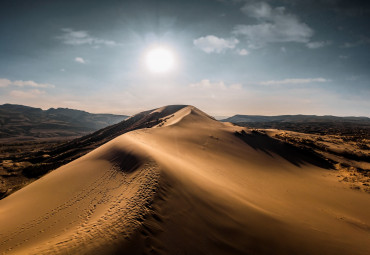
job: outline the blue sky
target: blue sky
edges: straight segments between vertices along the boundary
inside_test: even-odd
[[[55,107],[66,107],[90,111],[129,114],[170,104],[191,104],[212,115],[255,114],[271,115],[288,114],[301,114],[370,116],[370,86],[369,82],[370,58],[370,33],[367,26],[370,22],[370,5],[359,1],[329,0],[301,1],[295,0],[265,1],[231,0],[167,1],[163,0],[109,1],[5,1],[0,2],[0,103],[15,103],[44,108]],[[175,56],[175,69],[165,73],[151,73],[145,65],[145,55],[149,49],[160,45],[171,50]]]

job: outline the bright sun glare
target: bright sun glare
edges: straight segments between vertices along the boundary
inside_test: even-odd
[[[175,62],[173,53],[169,50],[165,48],[154,48],[149,51],[146,56],[146,64],[150,71],[156,73],[162,73],[170,71],[174,66]]]

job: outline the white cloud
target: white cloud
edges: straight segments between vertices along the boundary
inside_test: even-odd
[[[64,28],[60,30],[64,33],[56,38],[60,40],[65,44],[72,45],[82,45],[86,44],[94,46],[100,45],[113,46],[122,45],[112,40],[107,40],[91,36],[88,31],[82,30],[77,31],[70,28]]]
[[[317,41],[315,42],[309,42],[305,45],[310,49],[315,49],[324,47],[330,44],[330,42],[328,41]]]
[[[239,42],[240,41],[235,38],[230,38],[226,39],[217,37],[213,35],[206,35],[208,36],[198,38],[198,39],[193,40],[194,45],[202,50],[207,53],[221,53],[228,49],[233,49]]]
[[[300,78],[288,78],[290,79],[276,80],[272,80],[259,82],[258,84],[263,85],[293,85],[302,84],[317,83],[321,83],[330,82],[331,80],[323,78],[308,78],[304,79]]]
[[[216,82],[212,82],[208,79],[204,79],[199,82],[190,84],[189,83],[189,87],[194,88],[202,89],[219,90],[238,90],[242,89],[242,84],[238,83],[236,83],[228,85],[226,84],[222,81]]]
[[[268,4],[264,2],[249,2],[251,3],[246,3],[241,9],[242,12],[248,16],[253,17],[258,19],[262,19],[273,20],[274,16],[281,15],[285,11],[284,7],[273,8]]]
[[[11,81],[7,79],[0,79],[0,87],[9,87],[7,86],[11,85]]]
[[[239,49],[238,48],[237,53],[242,56],[246,56],[249,55],[249,51],[245,49]]]
[[[40,90],[36,89],[32,89],[32,90],[23,91],[19,90],[13,90],[10,92],[10,96],[14,98],[22,99],[26,99],[35,98],[41,95],[45,94],[45,91]]]
[[[0,87],[16,86],[19,87],[25,87],[44,88],[53,88],[56,87],[52,84],[44,83],[39,83],[30,80],[26,81],[21,80],[11,81],[7,79],[0,79]]]
[[[51,84],[47,84],[37,83],[33,81],[29,80],[27,81],[17,80],[11,83],[14,85],[20,87],[27,87],[44,88],[54,88],[55,86]]]
[[[273,8],[268,3],[262,2],[250,2],[252,3],[247,3],[240,9],[244,14],[255,19],[259,22],[257,24],[247,25],[242,24],[234,26],[233,34],[245,37],[250,48],[260,48],[269,43],[282,42],[287,42],[308,43],[314,32],[308,25],[300,21],[298,17],[292,14],[286,13],[285,7],[279,7]]]
[[[76,57],[75,59],[75,63],[76,62],[84,64],[87,62],[82,58],[80,57]]]

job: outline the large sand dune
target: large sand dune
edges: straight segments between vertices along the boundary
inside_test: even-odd
[[[194,107],[188,106],[168,116],[158,126],[133,131],[120,136],[79,159],[56,170],[6,198],[0,201],[0,251],[6,254],[370,254],[370,194],[349,189],[336,179],[336,173],[325,160],[313,153],[285,146],[267,137],[254,134],[243,128],[216,121]],[[160,107],[156,112],[167,110]]]

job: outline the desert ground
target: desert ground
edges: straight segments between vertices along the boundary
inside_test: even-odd
[[[105,136],[103,131],[67,145],[69,151],[72,146],[86,145],[91,151],[80,158],[74,159],[21,189],[0,200],[0,251],[4,254],[365,254],[370,254],[369,148],[367,140],[363,140],[360,145],[335,136],[318,136],[274,129],[262,130],[243,127],[217,121],[193,106],[169,106],[146,112],[142,122],[135,122],[136,129],[132,128],[110,140],[114,136]],[[134,115],[127,122],[136,120]],[[150,116],[161,116],[153,120]],[[105,129],[111,135],[112,129]]]

